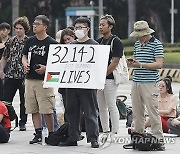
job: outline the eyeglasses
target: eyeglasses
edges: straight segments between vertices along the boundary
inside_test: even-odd
[[[35,23],[34,21],[33,26],[36,26],[45,25],[40,23]]]
[[[73,28],[76,30],[81,30],[83,28],[88,28],[85,26],[83,27],[81,26]]]

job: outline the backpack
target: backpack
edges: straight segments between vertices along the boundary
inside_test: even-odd
[[[113,72],[114,80],[116,84],[123,84],[128,82],[129,80],[129,76],[128,67],[126,61],[125,54],[124,56],[124,52],[123,50],[123,55],[120,59],[118,64],[114,70]],[[115,35],[114,35],[110,36],[110,37],[107,42],[106,45],[110,45],[110,52],[113,52],[112,47],[113,49],[113,44],[115,39],[119,39],[119,40],[121,39],[117,36]],[[103,40],[103,38],[102,36],[100,44],[102,44]]]
[[[131,127],[132,121],[133,119],[132,106],[128,106],[127,109],[127,116],[126,127]]]
[[[11,102],[2,101],[5,105],[8,111],[9,116],[7,116],[5,117],[10,119],[10,121],[14,121],[15,119],[15,127],[10,131],[13,131],[17,126],[18,128],[18,117],[14,108],[15,107],[13,107]]]
[[[55,146],[59,146],[57,145],[61,142],[65,142],[67,140],[68,136],[68,131],[69,123],[67,122],[65,123],[56,131],[52,134],[50,135],[46,138],[45,139],[45,143],[49,145]]]
[[[158,139],[153,135],[149,133],[139,134],[141,133],[133,132],[131,135],[131,143],[127,145],[124,145],[123,148],[128,149],[133,149],[141,151],[155,151],[162,150],[162,143],[160,143]]]
[[[116,100],[116,104],[118,108],[120,119],[126,119],[127,115],[127,111],[126,104],[124,103],[127,99],[127,97],[123,95],[118,95],[120,96],[117,96]]]

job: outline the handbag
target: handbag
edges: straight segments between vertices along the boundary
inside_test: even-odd
[[[124,52],[123,50],[123,55],[120,59],[118,64],[114,70],[113,73],[114,79],[116,84],[123,84],[128,82],[129,80],[129,76],[128,67],[126,61],[125,54],[124,56]],[[113,42],[116,37],[114,37],[111,42],[111,52],[112,50]]]

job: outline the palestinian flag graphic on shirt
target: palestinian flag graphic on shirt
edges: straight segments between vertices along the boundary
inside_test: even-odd
[[[46,81],[49,82],[59,82],[59,76],[60,72],[48,72],[47,75]]]

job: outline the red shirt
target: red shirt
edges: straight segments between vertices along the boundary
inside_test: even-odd
[[[11,122],[9,118],[8,118],[4,116],[9,116],[8,111],[5,105],[3,104],[5,103],[0,102],[0,114],[4,115],[2,121],[1,122],[3,123],[3,127],[9,129],[11,128]]]

